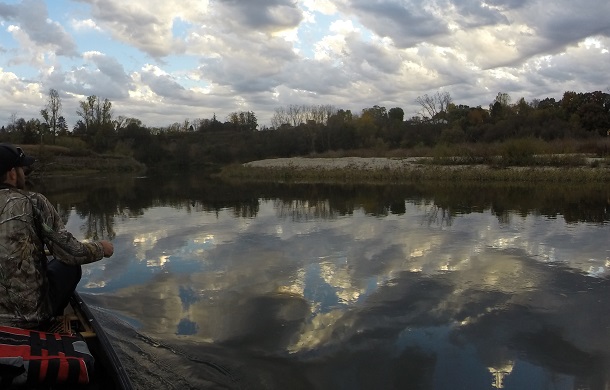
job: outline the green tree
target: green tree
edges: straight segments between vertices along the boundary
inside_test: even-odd
[[[256,116],[254,112],[248,111],[242,111],[238,112],[234,112],[228,115],[227,119],[231,124],[234,129],[242,131],[256,131],[258,125]]]
[[[578,108],[577,113],[580,119],[580,122],[583,128],[589,131],[596,132],[601,135],[606,135],[608,130],[610,130],[610,95],[600,91],[596,91],[583,94],[581,99],[582,103]]]
[[[330,150],[343,149],[349,149],[354,146],[355,138],[355,131],[353,113],[349,110],[338,109],[338,111],[330,116],[327,122],[326,131],[326,149]]]
[[[114,124],[112,120],[112,104],[108,99],[100,100],[96,95],[91,95],[85,100],[79,102],[79,109],[76,113],[83,119],[77,125],[79,134],[82,130],[80,126],[84,126],[84,134],[87,142],[97,151],[105,151],[113,147],[115,131]]]
[[[501,104],[504,107],[508,107],[510,104],[512,99],[511,98],[509,94],[504,92],[499,92],[496,97],[494,101],[494,103],[496,102]]]
[[[511,108],[510,106],[511,98],[509,94],[501,92],[499,92],[494,100],[490,105],[490,115],[493,121],[496,122],[507,117],[511,114]]]
[[[113,125],[116,131],[119,132],[120,130],[125,128],[131,125],[135,125],[139,127],[142,126],[142,122],[140,119],[123,116],[119,116],[114,120],[113,121]]]
[[[466,105],[457,105],[452,103],[447,107],[447,112],[446,119],[451,126],[458,126],[462,128],[462,129],[466,127],[467,123],[467,119],[470,109],[470,107]]]
[[[95,115],[96,111],[95,108],[98,103],[98,99],[96,95],[91,95],[86,98],[86,100],[79,102],[79,108],[75,113],[82,118],[82,123],[84,126],[84,132],[88,135],[92,135],[92,132],[95,120]]]
[[[67,135],[68,130],[68,126],[64,117],[62,116],[61,115],[58,119],[57,124],[58,133],[56,134],[59,136],[63,136]]]
[[[362,110],[362,117],[369,116],[373,121],[378,128],[385,126],[388,122],[388,114],[386,108],[376,105],[371,108],[366,108]]]
[[[574,114],[576,114],[578,110],[582,103],[582,94],[577,93],[573,91],[565,91],[560,104],[560,105],[565,113],[565,118],[568,119]]]
[[[55,143],[55,138],[57,134],[58,130],[58,123],[62,108],[62,103],[60,98],[59,93],[56,89],[50,89],[48,95],[47,110],[48,110],[50,122],[48,123],[50,128],[52,138],[52,142]]]
[[[525,98],[521,97],[514,107],[515,113],[520,116],[525,116],[531,113],[533,109],[532,105],[531,105],[525,101]]]
[[[21,143],[28,144],[32,144],[36,143],[37,136],[44,137],[44,135],[48,133],[47,126],[38,119],[32,118],[23,124],[21,131]]]
[[[404,112],[402,108],[398,107],[393,107],[388,112],[388,123],[382,131],[382,136],[385,141],[391,148],[395,148],[399,147],[403,137],[405,124],[404,123]]]
[[[394,107],[389,110],[388,115],[389,118],[391,122],[403,122],[404,120],[404,111],[402,108],[398,107]]]

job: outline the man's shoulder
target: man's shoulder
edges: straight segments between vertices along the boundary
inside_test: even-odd
[[[37,211],[41,215],[47,215],[52,214],[54,209],[52,205],[48,199],[42,194],[37,192],[27,192],[27,196],[32,204],[32,205]]]
[[[24,193],[29,197],[32,199],[38,199],[46,201],[48,201],[48,200],[45,195],[42,194],[38,192],[30,191],[21,191]]]
[[[30,197],[28,192],[16,189],[17,188],[0,188],[0,197],[6,200],[26,199]]]
[[[28,198],[34,200],[39,200],[48,201],[46,197],[42,194],[38,192],[31,191],[19,189],[12,187],[0,187],[0,196],[8,198]]]
[[[17,205],[23,205],[24,211],[28,209],[33,208],[40,210],[45,210],[51,207],[49,200],[42,194],[37,192],[23,190],[12,188],[14,189],[8,189],[2,188],[0,191],[0,204],[11,204],[15,207],[20,207]]]

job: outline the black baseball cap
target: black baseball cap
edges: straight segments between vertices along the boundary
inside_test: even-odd
[[[35,162],[34,158],[30,156],[26,156],[22,149],[11,144],[7,143],[0,143],[0,172],[5,172],[15,167],[26,167],[31,165]]]

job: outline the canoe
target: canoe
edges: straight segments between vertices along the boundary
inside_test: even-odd
[[[78,293],[74,292],[69,304],[64,311],[64,315],[55,319],[50,326],[42,331],[8,327],[0,327],[0,389],[40,389],[131,390],[133,386],[119,358],[102,326],[96,319],[93,313]],[[34,385],[28,383],[39,382]]]
[[[70,304],[66,309],[64,317],[70,320],[71,332],[77,332],[83,337],[95,359],[94,371],[90,384],[82,387],[84,389],[131,390],[133,387],[127,374],[116,352],[103,328],[94,316],[91,310],[76,291],[73,294]]]

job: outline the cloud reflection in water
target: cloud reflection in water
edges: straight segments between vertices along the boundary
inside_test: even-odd
[[[140,321],[144,332],[166,341],[187,338],[194,344],[201,342],[299,361],[304,375],[336,379],[365,368],[371,379],[392,371],[392,383],[413,383],[414,375],[438,388],[450,388],[451,382],[487,386],[499,372],[505,385],[515,389],[536,371],[536,379],[546,370],[579,377],[599,374],[584,371],[585,362],[598,364],[610,349],[607,269],[607,229],[591,224],[567,224],[563,219],[512,213],[501,219],[487,211],[452,216],[440,215],[433,204],[406,203],[401,215],[372,216],[357,208],[348,216],[330,213],[325,202],[321,210],[310,210],[312,204],[261,200],[256,218],[236,218],[232,211],[188,213],[176,208],[155,208],[145,212],[141,218],[125,220],[116,226],[117,263],[129,264],[118,273],[106,263],[93,264],[86,274],[86,289],[104,292],[103,304]],[[567,369],[549,353],[549,343],[570,352],[579,359]],[[453,379],[439,380],[440,370]],[[321,362],[327,363],[335,372],[322,368]],[[400,365],[407,367],[401,375]]]

